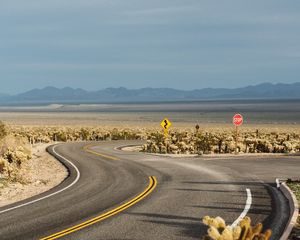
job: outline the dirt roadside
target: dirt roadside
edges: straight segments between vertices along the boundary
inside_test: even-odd
[[[17,183],[13,183],[2,181],[0,183],[0,207],[23,200],[46,191],[56,186],[62,182],[66,178],[68,174],[67,170],[62,164],[49,154],[46,152],[46,148],[51,144],[35,144],[32,149],[32,158],[27,162],[25,162],[21,173],[24,180],[25,184]]]

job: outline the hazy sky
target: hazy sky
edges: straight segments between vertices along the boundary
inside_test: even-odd
[[[37,87],[42,87],[50,85],[60,87],[68,86],[89,89],[98,89],[123,86],[130,88],[151,87],[169,87],[183,89],[210,87],[236,87],[265,82],[283,82],[287,83],[300,81],[300,1],[294,0],[283,1],[271,0],[231,1],[195,0],[48,0],[12,0],[0,2],[0,67],[1,85],[0,92],[15,93]]]

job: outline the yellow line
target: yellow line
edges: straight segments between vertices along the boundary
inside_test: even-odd
[[[125,210],[144,199],[145,198],[155,189],[157,185],[157,181],[155,177],[151,176],[150,178],[149,176],[149,184],[147,188],[140,194],[136,197],[124,204],[116,208],[101,215],[81,223],[72,227],[68,228],[64,230],[43,238],[39,240],[54,240],[80,230],[94,224],[104,220],[117,214]]]
[[[87,152],[92,153],[92,154],[100,156],[107,159],[114,160],[120,160],[119,158],[112,156],[111,156],[97,152],[90,149],[90,147],[96,146],[96,144],[89,144],[91,145],[87,145],[82,148]]]

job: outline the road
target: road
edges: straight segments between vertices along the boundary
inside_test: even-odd
[[[272,228],[274,232],[273,239],[277,239],[283,229],[288,217],[288,209],[286,200],[275,186],[275,178],[299,178],[300,166],[300,156],[234,156],[175,158],[138,153],[121,151],[116,147],[142,143],[138,141],[101,142],[86,148],[87,143],[68,143],[59,145],[48,150],[59,159],[70,169],[70,175],[62,184],[47,192],[35,197],[0,209],[0,239],[41,239],[69,228],[66,233],[59,235],[60,239],[87,239],[91,240],[144,239],[199,239],[206,233],[207,229],[201,222],[201,218],[206,215],[223,217],[228,224],[232,224],[244,212],[247,199],[249,200],[246,189],[250,190],[252,200],[248,214],[254,222],[263,222],[265,227]],[[84,225],[78,230],[79,225],[115,209],[116,207],[125,205],[140,194],[146,191],[150,184],[149,176],[155,176],[157,183],[146,196],[120,212],[103,220]]]

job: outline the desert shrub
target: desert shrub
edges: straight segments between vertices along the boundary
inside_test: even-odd
[[[269,240],[273,232],[269,229],[263,232],[263,225],[260,223],[253,227],[251,225],[251,220],[249,217],[245,217],[237,226],[227,226],[224,220],[220,217],[212,218],[208,216],[203,218],[203,223],[209,227],[207,232],[208,234],[202,239],[207,240],[245,240],[250,239],[265,240]]]
[[[29,127],[19,127],[10,128],[14,137],[21,138],[25,138],[33,144],[39,142],[47,143],[55,141],[67,142],[72,141],[92,141],[115,140],[149,140],[143,147],[143,151],[155,153],[169,153],[176,154],[181,153],[192,154],[215,153],[221,154],[226,153],[234,153],[235,149],[235,137],[233,131],[221,129],[217,129],[208,131],[200,128],[181,131],[177,129],[172,130],[167,138],[164,135],[163,131],[157,131],[157,129],[149,129],[137,128],[133,129],[125,128],[112,128],[85,126],[81,126],[63,127],[59,126]],[[300,132],[278,132],[273,130],[269,131],[262,129],[243,130],[239,133],[238,146],[238,151],[244,153],[291,153],[300,151]]]
[[[78,126],[70,127],[33,127],[22,128],[20,127],[11,129],[14,136],[21,136],[27,138],[29,142],[34,143],[42,142],[47,143],[54,141],[68,142],[69,141],[90,141],[113,140],[119,140],[128,139],[126,140],[135,139],[147,139],[145,130],[120,129],[107,129],[99,127],[82,127]]]
[[[18,136],[19,137],[14,137],[9,135],[0,140],[0,175],[10,181],[19,182],[23,182],[22,177],[20,173],[22,166],[25,162],[31,158],[31,151],[26,138]]]
[[[8,130],[5,124],[1,121],[0,122],[0,140],[7,136],[8,132]]]
[[[5,169],[6,161],[2,158],[0,158],[0,174],[4,174],[3,173]]]
[[[20,167],[22,163],[31,158],[31,152],[27,149],[22,146],[18,146],[14,148],[13,147],[9,147],[5,153],[3,154],[3,158],[7,160],[9,164],[10,163],[14,163],[16,166]]]
[[[202,152],[206,154],[211,152],[212,149],[214,145],[214,139],[212,134],[206,133],[205,134],[201,134],[197,135],[196,144],[195,142],[195,147],[198,152]]]
[[[217,131],[205,132],[197,131],[196,133],[188,132],[173,131],[167,139],[164,139],[164,136],[162,132],[149,132],[147,144],[143,146],[143,151],[158,153],[190,153],[194,154],[223,153],[235,153],[235,139],[234,132],[228,131]],[[265,132],[261,130],[255,132],[249,131],[241,132],[239,135],[237,147],[239,152],[246,153],[292,153],[300,151],[300,133],[277,133]]]
[[[264,140],[259,140],[257,143],[255,149],[256,147],[257,152],[268,153],[269,153],[271,149],[270,149],[268,141]]]

